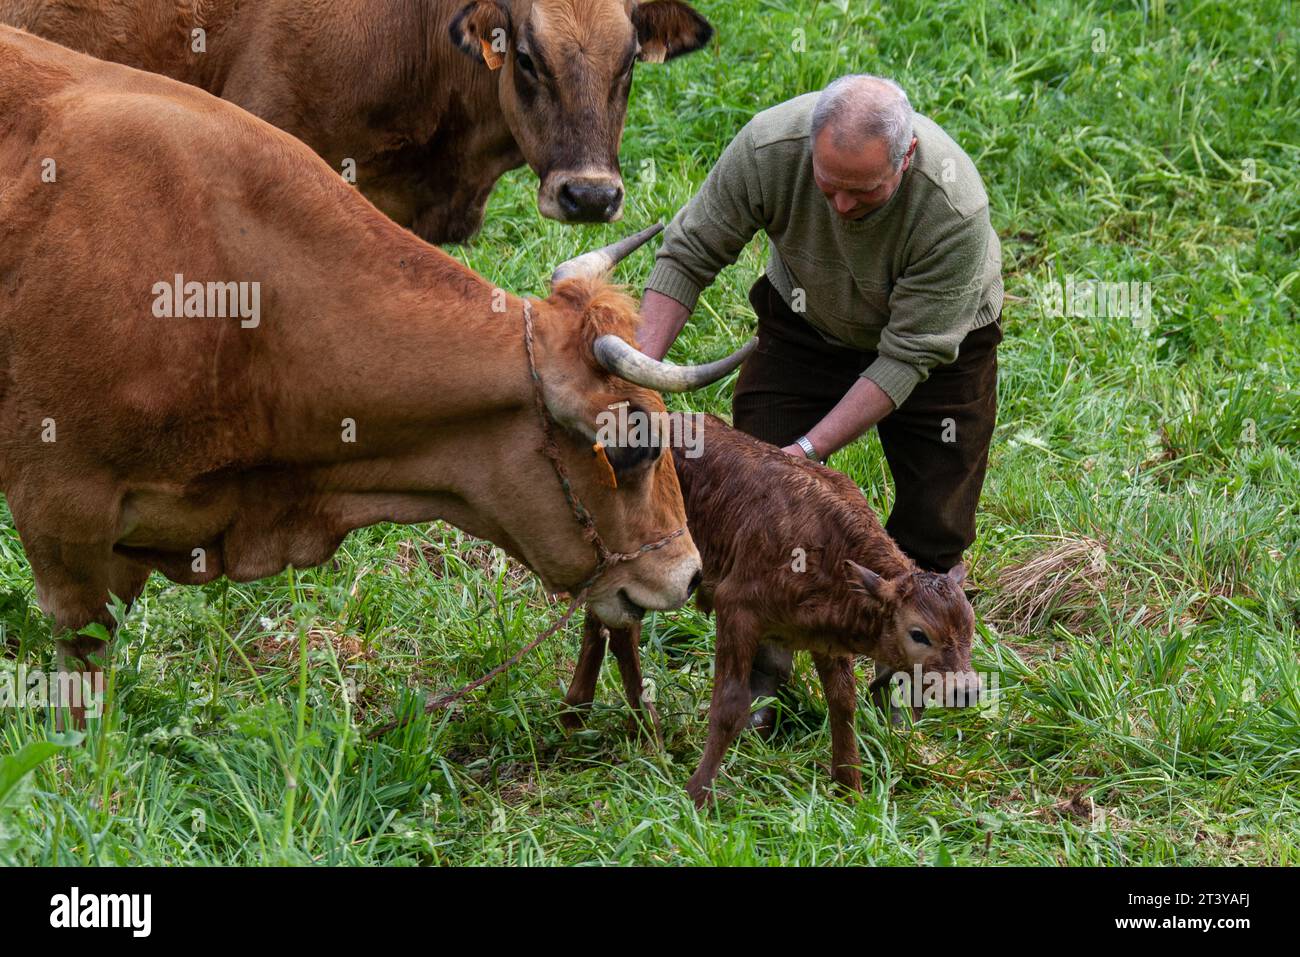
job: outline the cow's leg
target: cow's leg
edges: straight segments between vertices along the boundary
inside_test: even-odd
[[[116,625],[108,605],[112,593],[129,606],[140,594],[150,573],[147,567],[114,555],[110,546],[69,545],[47,538],[24,536],[24,545],[32,568],[39,605],[53,620],[53,633],[56,639],[55,707],[57,728],[63,729],[65,707],[69,712],[73,727],[84,729],[88,703],[85,695],[74,691],[74,681],[82,693],[88,688],[97,695],[103,692],[102,668],[108,653],[108,642],[76,633],[94,622],[102,625],[112,634]]]
[[[625,695],[633,713],[632,718],[638,731],[649,735],[656,744],[661,743],[660,730],[660,720],[651,698],[647,696],[640,664],[639,649],[641,634],[641,625],[639,622],[627,628],[610,628],[610,648],[617,661]]]
[[[585,613],[583,639],[578,661],[565,700],[567,708],[560,718],[562,724],[568,731],[576,731],[583,726],[583,711],[594,699],[595,690],[606,648],[606,625],[589,610]]]
[[[852,656],[814,653],[813,657],[823,688],[828,706],[832,743],[832,777],[835,782],[849,792],[861,792],[860,759],[854,729],[856,702],[855,679]]]
[[[727,611],[724,604],[717,609],[717,633],[715,655],[714,682],[710,707],[708,736],[699,765],[687,785],[687,790],[698,808],[711,801],[714,781],[727,750],[746,724],[750,709],[749,676],[760,636],[756,620],[745,611]]]

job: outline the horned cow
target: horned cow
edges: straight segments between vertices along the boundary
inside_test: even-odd
[[[62,672],[98,669],[104,643],[75,633],[93,622],[111,628],[110,594],[130,603],[155,568],[179,583],[254,579],[327,560],[350,530],[384,521],[414,523],[441,518],[497,544],[529,566],[553,590],[572,590],[592,574],[597,561],[545,452],[541,421],[554,423],[552,450],[609,549],[628,553],[683,526],[685,519],[672,456],[613,446],[599,461],[591,448],[599,414],[613,403],[662,413],[657,387],[696,388],[734,368],[740,356],[698,369],[658,363],[634,350],[636,305],[599,276],[650,233],[557,268],[550,298],[534,301],[511,296],[386,218],[299,141],[228,103],[164,77],[92,58],[0,25],[0,484],[33,571],[39,603],[54,619]],[[687,599],[701,564],[688,534],[613,568],[592,587],[590,606],[607,619],[629,625],[648,608],[675,608]],[[223,318],[157,307],[177,278],[260,288],[258,322]],[[535,387],[523,337],[530,315],[539,385]],[[637,382],[607,368],[635,358]]]
[[[341,174],[354,175],[356,184],[377,207],[431,243],[464,241],[479,229],[491,189],[504,173],[526,163],[540,176],[538,202],[541,215],[565,222],[615,222],[622,214],[624,194],[618,155],[635,63],[659,63],[702,48],[712,38],[712,26],[683,0],[392,0],[378,5],[365,0],[77,0],[0,0],[0,20],[93,56],[169,76],[229,100],[303,140]]]
[[[858,487],[841,472],[797,458],[735,430],[714,416],[703,416],[698,458],[689,456],[679,443],[672,447],[692,535],[700,550],[705,573],[695,598],[700,608],[717,616],[715,663],[708,734],[702,758],[686,789],[698,805],[709,801],[723,756],[748,719],[752,697],[749,679],[752,661],[761,638],[811,652],[826,697],[832,738],[832,773],[835,783],[853,792],[862,789],[854,727],[856,701],[854,655],[874,658],[879,682],[896,672],[921,673],[941,680],[954,704],[973,704],[979,696],[979,677],[969,668],[974,613],[960,587],[962,572],[939,574],[920,570],[888,535]],[[571,730],[581,725],[581,709],[592,701],[607,641],[619,665],[625,694],[645,725],[658,731],[658,714],[643,692],[639,656],[640,623],[616,627],[588,611],[582,646],[561,719]]]

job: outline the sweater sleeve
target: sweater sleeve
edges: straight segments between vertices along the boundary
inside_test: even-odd
[[[874,381],[898,408],[934,366],[954,362],[960,345],[979,308],[984,286],[984,270],[989,234],[987,207],[962,220],[936,242],[897,280],[889,298],[890,318],[880,337],[876,358],[861,375]]]
[[[766,225],[760,180],[752,140],[751,126],[747,124],[726,148],[699,191],[676,215],[666,230],[646,289],[660,292],[693,311],[700,294],[723,268],[733,263],[758,230]]]

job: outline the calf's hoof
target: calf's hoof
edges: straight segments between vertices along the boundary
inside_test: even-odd
[[[752,711],[748,723],[749,728],[755,732],[766,741],[771,739],[774,733],[776,724],[777,710],[775,704],[770,704]]]
[[[692,777],[686,786],[686,790],[698,810],[703,810],[715,803],[716,799],[711,783]]]
[[[862,791],[861,773],[855,768],[853,769],[842,769],[833,776],[836,793],[841,797],[850,800],[855,800],[861,797]]]

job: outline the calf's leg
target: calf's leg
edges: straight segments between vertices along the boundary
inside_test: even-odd
[[[746,612],[729,612],[719,605],[717,612],[717,629],[714,677],[706,744],[699,764],[686,789],[698,808],[706,805],[712,798],[714,781],[726,752],[747,721],[750,708],[749,676],[760,636],[756,620]]]
[[[839,786],[850,792],[861,792],[860,759],[854,729],[854,720],[856,704],[855,679],[852,656],[814,653],[813,658],[827,700],[832,741],[832,778]]]
[[[771,641],[762,641],[758,648],[749,680],[752,701],[776,697],[790,680],[793,668],[791,651]],[[771,738],[776,722],[776,704],[767,704],[753,711],[749,721],[750,726],[765,738]]]

